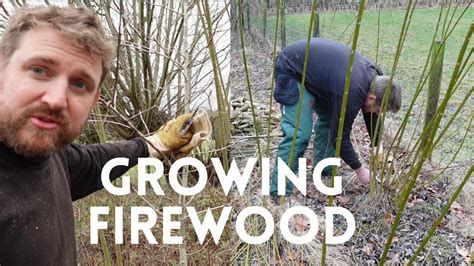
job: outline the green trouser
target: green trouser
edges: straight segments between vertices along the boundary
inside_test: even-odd
[[[313,116],[313,112],[316,112],[318,118],[314,128],[315,133],[313,151],[313,166],[323,159],[330,157],[334,157],[335,153],[334,147],[330,141],[330,115],[328,106],[315,106],[315,96],[305,89],[303,96],[301,112],[296,139],[295,150],[290,168],[296,174],[298,167],[298,158],[304,158],[304,154],[312,134]],[[277,158],[280,158],[288,164],[293,136],[296,124],[298,103],[291,105],[281,105],[282,118],[280,124],[283,134],[283,138],[278,147]],[[278,160],[276,160],[271,179],[270,193],[275,194],[278,190]],[[287,196],[293,193],[293,185],[291,182],[287,182],[285,191]],[[332,167],[328,167],[323,171],[323,175],[328,175],[332,172]],[[303,169],[299,170],[306,171],[306,165]]]

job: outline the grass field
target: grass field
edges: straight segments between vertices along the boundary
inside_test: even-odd
[[[396,116],[399,120],[405,115],[404,111],[413,97],[415,88],[422,75],[422,71],[427,59],[441,8],[421,8],[415,10],[401,56],[394,77],[399,80],[404,87],[403,108]],[[379,11],[373,10],[364,13],[361,25],[357,50],[373,60],[381,67],[385,74],[390,74],[392,67],[399,37],[406,11],[402,10],[384,10],[380,12],[380,24],[378,23]],[[447,88],[461,46],[474,17],[474,8],[470,7],[459,21],[446,42],[441,93],[441,100]],[[351,46],[352,40],[352,33],[354,28],[356,12],[330,12],[320,14],[320,31],[321,37],[331,39]],[[467,104],[462,111],[462,113],[451,128],[448,134],[450,140],[443,143],[434,156],[453,152],[451,143],[461,141],[463,135],[468,129],[468,119],[473,115],[472,100],[471,104]],[[306,39],[309,26],[310,14],[301,14],[287,15],[286,19],[287,27],[287,44],[302,39]],[[461,86],[448,107],[447,114],[453,113],[457,105],[466,94],[468,90],[472,88],[474,79],[473,70],[466,75]],[[426,97],[422,93],[416,102],[408,130],[409,137],[414,132],[418,134],[414,129],[418,123],[423,123],[423,105]],[[474,151],[474,140],[471,132],[459,157],[460,160],[470,160]],[[275,17],[269,17],[268,26],[269,36],[273,36],[275,27]],[[464,8],[458,8],[451,23],[451,27],[455,24]],[[378,24],[380,29],[378,57],[377,49]],[[472,40],[469,48],[472,52]],[[449,155],[442,158],[448,160]],[[449,17],[446,24],[450,22]],[[453,14],[453,9],[449,12]]]

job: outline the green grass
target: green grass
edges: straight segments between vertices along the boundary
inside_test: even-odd
[[[421,8],[416,10],[412,18],[410,27],[395,75],[404,87],[402,111],[394,117],[400,120],[405,114],[406,108],[413,97],[415,87],[420,79],[429,51],[439,14],[441,8]],[[390,74],[401,29],[406,10],[382,10],[380,16],[380,44],[377,60],[376,57],[378,10],[365,11],[362,21],[358,45],[358,51],[375,61],[381,67],[385,74]],[[356,11],[340,13],[330,12],[321,14],[320,21],[320,27],[321,37],[331,39],[344,44],[350,44],[354,27]],[[441,93],[441,99],[446,90],[462,43],[474,16],[474,8],[470,7],[461,19],[446,43]],[[450,140],[443,142],[433,156],[446,163],[450,158],[447,154],[453,154],[455,149],[459,145],[451,145],[460,141],[468,128],[468,119],[473,114],[472,104],[467,104],[461,112],[460,116],[447,133]],[[287,43],[290,44],[298,40],[306,38],[311,14],[301,14],[287,15]],[[409,132],[405,134],[404,138],[411,138],[417,123],[423,124],[423,107],[426,96],[422,95],[417,99],[408,128]],[[449,106],[447,112],[448,116],[453,113],[457,105],[473,85],[473,70],[465,78],[458,92]],[[474,143],[472,133],[469,133],[468,137],[460,154],[459,160],[469,160],[474,150]],[[268,36],[273,37],[275,26],[275,16],[268,18]],[[452,25],[462,12],[463,8],[458,8]],[[415,135],[420,134],[417,130]],[[441,158],[440,153],[445,155]],[[472,50],[472,41],[470,46]]]

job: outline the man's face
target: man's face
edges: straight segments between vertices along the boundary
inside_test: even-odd
[[[64,36],[54,29],[49,27],[39,27],[24,33],[16,50],[7,63],[5,58],[0,57],[0,139],[17,152],[26,156],[34,156],[51,154],[73,141],[79,134],[88,117],[90,110],[97,101],[99,96],[98,88],[102,71],[102,64],[101,59],[76,46]]]

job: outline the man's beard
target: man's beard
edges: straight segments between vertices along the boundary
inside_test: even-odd
[[[61,149],[65,146],[69,144],[79,135],[81,127],[79,127],[75,130],[70,127],[70,121],[63,111],[58,111],[52,110],[44,104],[28,107],[16,117],[11,116],[15,112],[8,109],[8,105],[0,102],[0,111],[4,118],[0,117],[0,141],[2,141],[15,152],[26,157],[47,156]],[[60,125],[56,128],[51,130],[45,130],[38,128],[30,122],[31,116],[46,116],[54,119]]]

